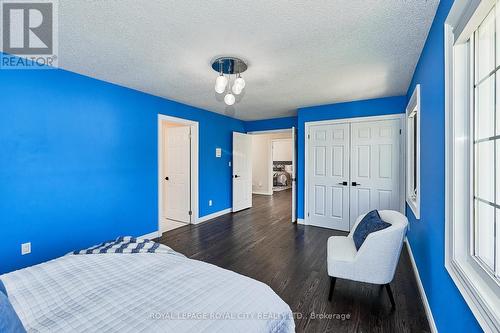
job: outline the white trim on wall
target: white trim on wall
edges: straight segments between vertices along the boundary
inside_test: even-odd
[[[303,221],[303,223],[297,222],[300,224],[308,224],[308,215],[307,217],[308,209],[308,163],[307,163],[309,151],[308,146],[308,139],[309,129],[311,126],[333,124],[367,122],[385,120],[400,120],[401,124],[401,140],[400,145],[401,153],[401,157],[406,156],[406,145],[402,143],[405,142],[404,138],[406,137],[405,114],[403,113],[394,114],[377,116],[356,117],[350,118],[343,118],[328,120],[304,122],[304,127],[305,130],[304,135],[304,189],[303,187],[304,200],[303,204],[304,212],[303,210],[304,218],[299,220]],[[405,193],[406,189],[405,170],[406,166],[404,162],[400,164],[400,179],[399,183],[400,191],[400,212],[405,213]]]
[[[273,192],[272,191],[268,192],[260,191],[252,191],[252,194],[263,195],[273,195]]]
[[[159,231],[155,231],[141,236],[138,236],[137,239],[142,240],[147,239],[152,240],[156,238],[161,237],[161,233]]]
[[[340,118],[328,120],[314,121],[305,122],[306,130],[308,126],[318,125],[323,125],[334,124],[345,123],[366,122],[386,120],[400,119],[404,119],[404,113],[389,114],[387,115],[373,116],[365,116],[346,118]]]
[[[163,162],[161,157],[163,153],[162,150],[162,121],[167,121],[191,126],[191,204],[191,209],[192,213],[191,218],[191,223],[197,223],[199,216],[199,192],[198,171],[199,167],[198,163],[199,139],[199,123],[195,121],[159,114],[158,115],[158,130],[157,134],[158,144],[158,218],[158,230],[161,230],[163,209],[162,208],[163,204],[162,185],[163,177],[162,179]]]
[[[280,133],[284,133],[288,132],[293,128],[283,128],[285,129],[268,130],[254,131],[249,131],[245,133],[247,134],[269,134]]]
[[[232,212],[232,208],[228,208],[208,215],[202,216],[204,217],[199,217],[195,223],[196,224],[204,222],[218,217],[223,215],[228,214]]]
[[[413,269],[417,283],[419,291],[429,324],[432,333],[436,333],[438,332],[429,303],[419,274],[418,268],[415,261],[411,248],[410,244],[407,238],[405,238],[405,244],[406,244],[410,259]]]

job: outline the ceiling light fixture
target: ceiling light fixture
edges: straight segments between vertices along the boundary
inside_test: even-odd
[[[235,95],[240,95],[245,87],[245,81],[240,74],[247,70],[248,66],[243,60],[233,57],[219,57],[212,62],[212,68],[220,74],[216,79],[215,86],[215,91],[219,94],[226,94],[223,101],[229,106],[234,104],[236,100]],[[231,75],[235,75],[234,81],[231,85]]]

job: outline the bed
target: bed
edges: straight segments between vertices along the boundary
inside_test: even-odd
[[[279,187],[288,188],[291,186],[291,175],[292,161],[273,161],[273,186],[279,188]]]
[[[8,298],[27,332],[280,332],[287,333],[295,330],[292,313],[288,305],[267,285],[237,273],[203,262],[188,258],[166,246],[147,240],[138,240],[128,237],[121,238],[82,251],[78,251],[45,263],[9,273],[0,276],[6,290]]]

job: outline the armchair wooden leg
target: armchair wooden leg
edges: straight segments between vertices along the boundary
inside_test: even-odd
[[[331,301],[335,285],[336,279],[335,277],[331,277],[331,280],[329,293],[328,300]]]
[[[391,304],[393,309],[395,309],[396,306],[392,291],[389,283],[385,284],[385,285]]]

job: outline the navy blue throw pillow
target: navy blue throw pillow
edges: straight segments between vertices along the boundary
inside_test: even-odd
[[[365,215],[361,221],[356,228],[353,235],[353,239],[357,250],[361,247],[363,243],[370,233],[382,230],[392,225],[381,220],[378,210],[373,210]]]
[[[0,292],[0,332],[11,333],[27,333],[23,326],[21,322],[12,305],[6,295]]]

